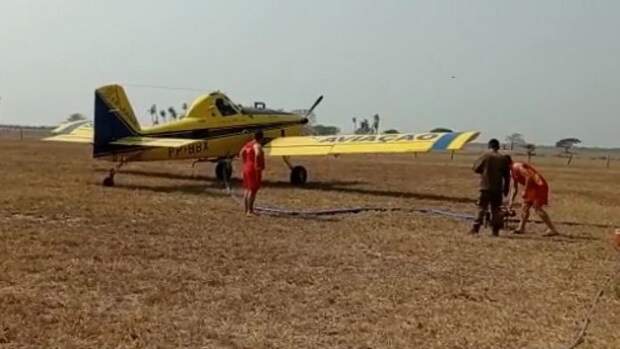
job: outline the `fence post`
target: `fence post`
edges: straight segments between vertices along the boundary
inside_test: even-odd
[[[610,154],[608,154],[607,157],[606,167],[609,168],[610,168],[610,164],[611,158]]]
[[[20,126],[20,140],[23,140],[23,130]]]

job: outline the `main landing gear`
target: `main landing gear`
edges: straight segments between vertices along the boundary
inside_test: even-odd
[[[195,160],[192,164],[193,169],[198,163],[207,162],[216,163],[215,170],[215,177],[217,182],[224,185],[229,186],[233,173],[232,160],[231,158],[222,158],[216,159],[200,158],[202,159]]]
[[[232,163],[230,159],[226,159],[224,160],[218,160],[215,168],[215,172],[216,178],[219,183],[230,183],[230,182],[232,175],[233,170],[232,165]]]
[[[293,166],[290,162],[288,157],[283,157],[284,162],[290,170],[290,183],[296,186],[302,186],[306,184],[308,176],[308,172],[305,167],[301,166]]]

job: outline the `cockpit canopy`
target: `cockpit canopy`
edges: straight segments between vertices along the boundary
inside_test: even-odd
[[[234,104],[227,99],[228,98],[223,98],[222,96],[218,96],[215,101],[215,104],[218,110],[222,116],[229,116],[238,114],[239,112]]]
[[[203,118],[206,116],[215,116],[209,111],[209,107],[214,105],[218,113],[223,117],[228,117],[238,115],[296,115],[296,114],[279,110],[268,109],[264,102],[255,102],[253,107],[247,107],[240,104],[235,104],[225,95],[219,92],[214,92],[207,96],[204,96],[196,100],[192,105],[188,114],[194,117]]]

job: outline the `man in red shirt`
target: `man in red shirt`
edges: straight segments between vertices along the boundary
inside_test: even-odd
[[[524,186],[522,197],[523,201],[522,206],[521,220],[517,229],[513,233],[521,234],[525,232],[525,226],[529,218],[531,208],[533,207],[536,212],[543,221],[548,226],[548,231],[544,236],[553,236],[559,234],[551,221],[549,216],[543,208],[548,202],[548,197],[549,187],[543,176],[538,173],[535,168],[528,164],[521,162],[514,162],[511,166],[511,170],[513,182],[513,188],[509,206],[512,208],[519,189],[519,185]]]
[[[254,204],[257,192],[260,188],[262,179],[262,172],[265,168],[264,155],[262,148],[263,133],[259,131],[254,135],[254,139],[246,143],[241,150],[239,155],[243,164],[242,172],[243,176],[244,196],[244,202],[245,212],[247,216],[255,215]]]

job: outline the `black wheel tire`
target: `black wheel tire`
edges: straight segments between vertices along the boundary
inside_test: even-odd
[[[113,177],[107,177],[103,179],[102,185],[105,187],[113,187],[114,185],[114,181]]]
[[[290,176],[290,183],[296,186],[302,186],[307,183],[308,173],[304,166],[296,166],[292,168]]]
[[[216,177],[218,182],[223,183],[229,182],[232,176],[232,165],[228,162],[221,161],[217,163],[215,171]]]

